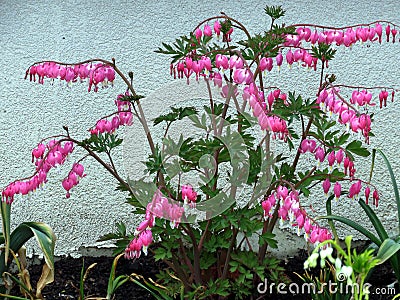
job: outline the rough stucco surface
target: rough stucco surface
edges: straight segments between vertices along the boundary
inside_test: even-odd
[[[79,138],[85,136],[85,130],[94,125],[97,119],[112,110],[115,95],[123,91],[123,84],[117,80],[114,88],[88,94],[86,85],[75,84],[71,89],[56,82],[52,87],[48,81],[42,86],[23,80],[26,68],[33,62],[48,59],[67,62],[74,62],[97,57],[108,59],[115,57],[123,72],[134,71],[135,86],[140,94],[151,95],[143,101],[145,108],[153,111],[157,109],[161,110],[179,101],[184,89],[171,84],[167,58],[153,52],[163,41],[173,41],[176,36],[188,33],[200,21],[221,11],[238,18],[253,32],[259,32],[266,28],[267,19],[262,12],[266,1],[220,1],[216,2],[204,1],[68,1],[4,1],[0,1],[0,62],[1,68],[0,97],[0,187],[15,179],[28,176],[32,173],[30,151],[41,138],[60,133],[63,125],[68,125],[71,132]],[[67,200],[61,186],[61,181],[68,167],[52,173],[50,185],[30,198],[19,199],[13,206],[12,225],[16,225],[23,221],[44,221],[53,228],[58,238],[56,254],[78,254],[81,247],[93,246],[99,236],[110,231],[116,221],[124,221],[132,226],[140,220],[132,215],[128,206],[123,205],[124,195],[114,192],[115,182],[92,161],[86,161],[86,176],[72,192],[72,197]],[[400,5],[398,1],[334,1],[277,1],[269,4],[282,4],[288,11],[284,23],[314,23],[337,26],[371,22],[378,19],[389,20],[399,24]],[[399,45],[386,45],[359,46],[339,52],[329,71],[336,74],[340,83],[356,85],[385,85],[399,87]],[[372,139],[373,145],[384,149],[393,164],[395,174],[399,174],[400,164],[399,153],[400,139],[397,109],[398,101],[384,110],[376,112],[374,130],[378,137]],[[316,74],[295,68],[291,70],[284,68],[279,75],[274,69],[269,80],[284,90],[297,90],[311,97],[317,84]],[[386,226],[394,229],[396,222],[395,204],[392,200],[393,194],[386,170],[381,163],[376,166],[376,180],[382,191],[381,206],[377,209]],[[143,132],[138,129],[134,134],[130,131],[127,136],[134,139],[125,146],[125,155],[117,154],[117,163],[127,168],[128,174],[136,171],[127,159],[127,154],[135,150],[135,157],[142,159],[146,156]],[[354,203],[344,199],[334,210],[357,220],[365,219]],[[158,94],[175,91],[176,98],[167,103]],[[317,212],[323,213],[323,206],[313,203]],[[79,153],[74,153],[72,159],[79,157]],[[31,252],[34,246],[31,242],[29,248]],[[367,167],[362,171],[367,174]]]

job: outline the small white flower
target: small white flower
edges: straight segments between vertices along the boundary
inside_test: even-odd
[[[331,263],[335,263],[335,259],[332,257],[333,249],[332,247],[326,247],[326,248],[321,250],[320,253],[321,259],[323,259],[327,258]]]
[[[332,255],[333,249],[330,247],[326,247],[325,249],[321,249],[320,254],[321,258],[326,259],[324,258],[328,258],[327,257]]]
[[[309,263],[307,259],[304,263],[304,269],[308,269],[309,267]]]
[[[310,269],[311,268],[313,268],[317,266],[317,260],[319,256],[319,254],[317,253],[312,253],[310,257],[308,259]]]
[[[345,275],[349,278],[351,275],[353,271],[352,267],[350,266],[344,266],[341,268],[341,272],[345,274],[347,274]]]
[[[342,262],[341,262],[340,258],[336,258],[335,264],[335,268],[338,272],[340,270],[342,266]]]

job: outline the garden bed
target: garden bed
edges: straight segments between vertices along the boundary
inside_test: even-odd
[[[80,258],[64,257],[55,262],[55,281],[43,290],[43,295],[45,299],[78,299],[79,295],[79,284],[83,260],[85,265],[85,269],[94,263],[98,264],[92,269],[91,269],[85,284],[85,297],[91,296],[106,297],[108,278],[111,267],[113,261],[113,257],[88,257]],[[159,269],[164,267],[162,263],[154,261],[153,256],[142,256],[138,259],[134,261],[130,261],[123,259],[120,260],[117,268],[117,274],[127,274],[136,273],[142,275],[146,278],[155,276]],[[376,268],[369,281],[372,285],[372,290],[385,288],[389,284],[396,280],[388,263]],[[115,294],[115,299],[126,299],[145,300],[154,298],[145,290],[133,283],[128,282],[121,287]],[[292,281],[301,284],[301,281],[295,273],[303,274],[303,265],[307,255],[306,251],[301,251],[299,255],[284,262],[282,264],[286,270],[285,275]],[[301,300],[306,299],[310,299],[310,295],[290,295],[292,294],[270,295],[255,295],[254,299],[296,299]],[[32,279],[34,286],[41,272],[41,265],[36,264],[29,267],[30,272]],[[392,299],[395,295],[379,295],[375,293],[369,298],[372,300],[381,300]]]

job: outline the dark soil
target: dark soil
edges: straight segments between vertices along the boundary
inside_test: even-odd
[[[85,269],[94,263],[98,263],[89,273],[85,285],[85,296],[98,297],[105,297],[106,295],[109,274],[112,266],[113,258],[107,257],[88,257],[76,259],[69,257],[65,257],[55,263],[55,279],[53,283],[48,285],[43,291],[43,295],[45,299],[78,299],[79,295],[79,285],[82,266],[84,260]],[[121,258],[118,264],[117,271],[117,275],[134,273],[142,275],[146,278],[150,277],[154,278],[159,269],[164,268],[163,264],[154,261],[151,255],[147,256],[143,256],[135,261],[129,261]],[[394,298],[393,291],[386,290],[386,294],[390,292],[392,295],[378,295],[375,291],[379,288],[383,288],[387,285],[395,281],[395,279],[388,264],[385,264],[376,268],[369,281],[374,285],[371,289],[373,293],[370,297],[371,300],[384,300]],[[127,282],[117,290],[114,299],[126,299],[145,300],[154,298],[145,290],[133,283]],[[304,274],[303,263],[307,256],[305,250],[296,257],[282,263],[286,270],[285,274],[292,281],[300,284],[302,282],[294,272]],[[311,295],[295,295],[288,292],[288,294],[269,294],[261,295],[257,293],[252,299],[295,299],[300,300],[307,299],[311,299]],[[41,273],[41,265],[32,265],[28,267],[31,276],[33,287],[38,279]],[[14,289],[13,294],[17,293],[17,289]]]
[[[78,299],[79,295],[79,287],[82,267],[84,263],[85,271],[92,263],[97,265],[90,269],[84,285],[84,291],[85,297],[96,297],[105,298],[107,294],[107,288],[109,276],[114,257],[86,257],[80,258],[64,257],[55,262],[55,277],[54,282],[46,286],[42,292],[44,299],[55,300]],[[118,261],[116,276],[124,274],[128,275],[134,273],[139,274],[146,278],[154,278],[159,269],[164,267],[161,263],[155,262],[152,256],[143,256],[135,261],[129,260],[122,258]],[[148,291],[131,282],[127,282],[116,291],[114,299],[126,299],[149,300],[153,298]],[[28,267],[30,274],[33,288],[42,272],[42,265],[32,265]]]

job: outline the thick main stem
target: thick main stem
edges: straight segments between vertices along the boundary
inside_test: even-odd
[[[200,252],[198,248],[197,242],[190,225],[184,226],[187,224],[181,224],[182,229],[187,233],[190,238],[192,242],[193,250],[193,257],[194,279],[195,283],[201,285],[202,283],[201,273],[200,258]]]
[[[233,233],[228,250],[226,256],[223,272],[221,277],[221,281],[222,280],[226,279],[227,274],[232,251],[233,251],[234,245],[235,245],[237,241],[236,240],[238,232],[238,230],[234,228],[233,231]]]

